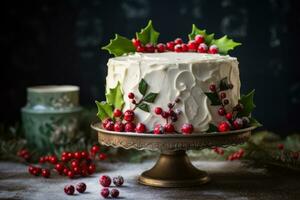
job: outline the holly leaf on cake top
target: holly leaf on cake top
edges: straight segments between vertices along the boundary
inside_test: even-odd
[[[147,91],[148,87],[148,86],[147,82],[143,79],[142,79],[139,84],[139,88],[138,88],[140,93],[143,95],[145,95]]]
[[[121,85],[119,81],[117,85],[115,88],[112,88],[108,89],[107,93],[106,94],[106,102],[113,106],[114,108],[118,108],[118,109],[122,110],[124,103],[122,90],[121,92]]]
[[[159,36],[159,32],[157,32],[154,28],[152,24],[152,20],[149,20],[149,21],[146,27],[142,29],[141,30],[141,31],[136,33],[136,38],[140,40],[143,45],[145,45],[149,43],[154,44],[156,44]]]
[[[155,100],[158,94],[159,93],[154,93],[152,92],[148,94],[144,97],[144,101],[148,102],[149,103],[154,103]]]
[[[254,96],[255,90],[252,90],[251,92],[246,95],[242,95],[239,101],[240,105],[241,103],[243,107],[241,111],[239,111],[238,116],[241,117],[246,116],[246,117],[250,116],[251,113],[256,106],[255,105],[253,100]]]
[[[99,120],[103,120],[107,118],[113,118],[113,109],[111,105],[104,101],[101,102],[95,101],[96,104],[98,109],[97,116],[101,119]]]
[[[124,54],[130,53],[131,52],[135,52],[135,48],[132,43],[132,41],[124,37],[117,34],[115,34],[115,38],[111,40],[109,44],[101,48],[104,50],[107,50],[109,53],[114,55],[115,56],[120,56]]]
[[[225,36],[222,36],[224,37],[218,39],[214,39],[211,41],[211,45],[215,45],[219,48],[218,49],[219,54],[223,54],[224,55],[228,54],[229,49],[230,50],[232,50],[236,47],[241,45],[241,43],[235,42],[231,39],[230,40],[226,34]]]
[[[195,26],[197,25],[193,24],[192,27],[192,32],[188,35],[190,40],[194,40],[195,36],[199,34],[203,36],[205,40],[205,42],[208,46],[214,38],[214,34],[213,33],[211,34],[207,34],[206,30],[204,29],[202,30]]]

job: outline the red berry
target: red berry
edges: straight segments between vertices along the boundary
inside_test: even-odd
[[[114,117],[120,117],[122,115],[122,111],[119,109],[115,109],[113,115],[114,113]]]
[[[191,124],[186,123],[182,125],[181,130],[184,135],[189,134],[191,134],[193,131],[193,125]]]
[[[183,52],[187,52],[189,49],[187,44],[181,44],[182,50]]]
[[[230,126],[229,126],[228,122],[223,122],[225,121],[221,122],[218,126],[219,133],[220,132],[225,132],[230,130]]]
[[[75,160],[71,161],[71,166],[72,168],[80,166],[79,165],[79,161],[78,160]]]
[[[135,96],[134,93],[130,92],[129,94],[128,92],[128,98],[130,99],[134,99]]]
[[[174,124],[168,123],[164,125],[164,129],[166,133],[173,133],[175,130],[174,126],[172,125]]]
[[[182,46],[179,44],[178,44],[174,46],[174,51],[178,53],[181,52],[183,52]]]
[[[216,85],[215,84],[211,84],[209,87],[210,91],[215,92],[216,90]]]
[[[86,151],[82,151],[81,153],[81,157],[86,159],[89,158],[89,153]]]
[[[68,175],[68,171],[71,170],[67,167],[66,167],[62,170],[63,171],[59,173],[60,175],[63,174],[66,176]]]
[[[41,174],[44,178],[49,178],[50,176],[50,170],[48,169],[42,169]]]
[[[184,41],[180,38],[176,38],[174,41],[175,44],[182,44],[183,42]]]
[[[172,41],[168,42],[166,45],[168,50],[170,51],[174,51],[175,43]]]
[[[95,154],[100,150],[100,147],[98,145],[94,145],[92,146],[90,151]],[[75,159],[77,156],[75,156],[75,153],[77,153],[76,151],[74,154]]]
[[[81,176],[85,176],[84,177],[89,175],[88,169],[89,168],[85,167],[81,169],[81,174],[80,172]]]
[[[102,175],[99,180],[99,183],[104,187],[109,187],[111,183],[111,178],[110,177],[106,175]]]
[[[166,48],[166,45],[162,43],[161,43],[157,44],[156,48],[157,46],[157,51],[160,52],[165,52]]]
[[[75,190],[74,186],[72,185],[66,185],[64,188],[64,192],[68,195],[73,195]]]
[[[96,170],[96,165],[93,163],[89,165],[88,168],[88,172],[89,174],[93,174]]]
[[[163,134],[164,133],[164,129],[160,124],[156,124],[153,131],[154,134]]]
[[[55,164],[59,161],[58,160],[56,156],[51,156],[49,160],[51,162],[49,163]]]
[[[39,159],[39,163],[41,163],[41,164],[45,163],[45,157],[40,157]]]
[[[98,157],[99,157],[100,160],[104,160],[107,159],[107,155],[103,153],[100,153]]]
[[[126,121],[131,122],[133,121],[135,116],[133,111],[131,110],[126,110],[124,114],[124,118]]]
[[[226,93],[222,92],[220,95],[220,96],[222,99],[226,98]]]
[[[81,159],[81,152],[74,152],[74,158],[77,159]]]
[[[201,43],[198,47],[197,51],[200,53],[207,53],[208,48],[206,44],[205,43]]]
[[[111,120],[113,119],[107,118],[103,120],[102,123],[103,128],[105,128],[108,123],[109,122],[113,121]],[[67,156],[63,154],[62,154],[62,156]],[[65,153],[67,154],[66,151]]]
[[[135,132],[141,133],[145,133],[146,131],[146,126],[142,123],[138,123],[136,126],[135,130],[137,131]]]
[[[61,159],[61,161],[66,162],[69,160],[67,156],[62,156]]]
[[[277,145],[278,149],[283,150],[284,148],[284,144],[281,143]]]
[[[37,176],[39,176],[41,171],[41,169],[37,167],[35,167],[32,169],[32,173],[30,174]]]
[[[227,113],[225,117],[227,118],[225,119],[231,120],[232,118],[232,113]]]
[[[111,194],[110,192],[112,198],[117,198],[119,195],[119,190],[118,190],[114,188],[114,189],[111,190]]]
[[[125,125],[125,131],[128,132],[134,132],[135,128],[135,124],[131,122],[127,122]]]
[[[162,112],[163,111],[161,107],[156,107],[154,111],[157,115],[160,115]]]
[[[132,43],[136,48],[141,45],[141,41],[139,39],[133,38],[132,41]]]
[[[299,156],[299,152],[292,152],[292,155],[291,155],[294,160],[298,160]]]
[[[116,176],[118,177],[114,177],[113,180],[114,185],[118,187],[123,185],[124,181],[124,178],[121,176]]]
[[[238,118],[233,121],[233,125],[235,129],[241,129],[243,126],[243,120],[240,118]]]
[[[220,116],[224,116],[226,114],[226,110],[222,107],[218,109],[218,113]]]
[[[149,43],[145,45],[146,52],[151,53],[155,52],[155,47],[150,43]]]
[[[55,169],[59,172],[62,172],[64,168],[64,165],[60,163],[58,163],[55,165]]]
[[[123,132],[124,130],[124,124],[121,122],[119,121],[115,123],[114,126],[114,131],[119,132]]]
[[[35,168],[34,166],[30,165],[29,164],[28,171],[30,174],[33,174],[33,172]]]
[[[133,104],[136,104],[136,100],[134,98],[132,101]]]
[[[101,193],[100,193],[103,198],[108,198],[109,194],[110,193],[108,188],[102,188]]]
[[[108,121],[105,127],[103,127],[107,130],[112,131],[114,130],[114,122],[113,121],[109,121],[109,123]]]
[[[49,160],[49,156],[44,156],[45,163],[46,162],[50,161]],[[65,153],[67,152],[62,152]]]
[[[146,51],[146,48],[145,47],[141,45],[142,46],[138,46],[136,49],[137,52],[141,52],[142,53]]]
[[[80,193],[84,193],[86,189],[86,184],[82,182],[80,184],[79,182],[76,186],[76,190]]]
[[[214,54],[218,53],[218,47],[215,45],[211,45],[209,48],[208,53],[210,54]]]
[[[229,100],[227,99],[226,99],[222,102],[226,105],[229,104]]]
[[[76,166],[77,167],[73,167],[73,170],[74,174],[80,174],[81,170],[80,167]],[[67,168],[67,170],[68,170],[68,169]]]
[[[196,35],[194,39],[196,43],[200,44],[204,42],[204,36],[203,36],[199,34],[200,35]]]
[[[189,51],[195,52],[195,50],[196,52],[198,48],[198,44],[193,40],[192,40],[188,42],[188,47]]]
[[[74,175],[75,175],[73,171],[71,170],[69,170],[67,174],[68,177],[72,179],[73,177],[74,179]]]
[[[171,115],[169,114],[171,113],[163,111],[161,114],[162,117],[166,119],[167,118]]]
[[[73,158],[74,156],[74,154],[72,152],[68,152],[67,157],[69,160]]]

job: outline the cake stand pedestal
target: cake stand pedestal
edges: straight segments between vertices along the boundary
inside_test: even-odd
[[[101,144],[108,146],[125,148],[126,149],[149,150],[160,151],[161,153],[159,158],[153,168],[144,172],[139,176],[138,181],[140,183],[146,185],[158,187],[185,187],[198,186],[208,182],[210,179],[208,175],[205,171],[202,171],[193,166],[186,153],[186,150],[210,148],[215,147],[223,147],[240,144],[245,142],[250,138],[252,130],[257,127],[250,127],[245,129],[237,130],[221,133],[216,132],[214,133],[195,133],[190,135],[174,134],[167,134],[157,135],[145,133],[134,133],[109,131],[102,129],[101,123],[95,123],[90,126],[98,132],[98,139]]]

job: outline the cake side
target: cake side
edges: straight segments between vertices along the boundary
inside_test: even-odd
[[[165,111],[169,102],[173,102],[177,98],[181,99],[175,109],[182,111],[177,121],[173,123],[177,131],[185,123],[189,123],[193,125],[195,132],[202,132],[207,130],[210,123],[217,125],[223,120],[222,116],[218,115],[219,106],[212,106],[210,101],[205,94],[211,84],[219,82],[226,77],[230,83],[234,85],[233,89],[228,92],[225,91],[229,104],[225,106],[230,110],[237,104],[240,97],[240,84],[238,64],[237,59],[229,56],[223,56],[216,54],[182,53],[167,52],[165,53],[138,53],[109,59],[108,64],[108,74],[106,78],[106,89],[115,88],[119,81],[123,93],[126,94],[133,92],[138,99],[142,98],[138,89],[140,81],[143,79],[148,83],[152,91],[158,93],[154,103],[150,105],[150,112],[139,110],[135,112],[136,121],[146,124],[149,130],[153,130],[155,124],[163,124],[165,120],[155,114],[154,107],[162,107]],[[129,98],[124,96],[124,106],[123,111],[134,108],[134,106]]]

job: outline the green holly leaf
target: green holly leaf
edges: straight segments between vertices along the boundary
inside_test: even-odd
[[[229,88],[229,86],[228,77],[224,77],[226,78],[221,79],[219,87],[220,89],[220,91],[228,90]]]
[[[97,115],[101,121],[107,118],[112,118],[113,116],[113,109],[111,105],[104,101],[101,102],[95,101],[96,105],[97,105],[98,111]]]
[[[255,119],[251,117],[249,119],[250,121],[249,125],[252,126],[260,127],[263,125],[260,123]]]
[[[136,38],[140,40],[143,45],[145,45],[149,43],[154,44],[156,44],[159,36],[159,34],[153,27],[152,22],[153,21],[149,20],[148,25],[144,28],[140,30],[142,31],[136,33]]]
[[[240,101],[239,99],[239,103],[243,105],[243,109],[238,113],[238,117],[242,117],[244,116],[248,117],[256,106],[255,105],[253,99],[255,91],[256,90],[252,90],[251,92],[246,95],[242,95]]]
[[[209,99],[211,101],[211,105],[214,106],[221,105],[221,102],[219,98],[217,93],[212,93],[206,92],[205,94]]]
[[[219,48],[218,49],[219,54],[223,54],[224,55],[228,54],[229,49],[230,50],[232,50],[236,47],[242,44],[240,43],[234,42],[233,40],[228,38],[226,34],[225,36],[222,36],[224,37],[218,39],[214,39],[211,41],[211,45],[215,45]]]
[[[194,40],[195,36],[199,34],[203,36],[204,36],[205,40],[205,42],[208,46],[211,43],[214,38],[214,34],[207,34],[205,29],[201,30],[202,29],[197,28],[195,24],[193,24],[192,27],[192,32],[188,35],[190,40]]]
[[[210,133],[213,132],[218,132],[218,130],[217,126],[216,126],[213,124],[209,123],[209,128],[206,132]]]
[[[139,88],[138,88],[140,93],[144,96],[146,94],[148,87],[148,86],[147,82],[143,79],[142,79],[139,84]]]
[[[113,88],[109,89],[106,94],[106,101],[115,108],[117,108],[121,110],[122,110],[124,103],[122,90],[121,92],[121,85],[119,81],[117,85],[115,88]]]
[[[149,105],[144,103],[141,103],[137,105],[137,107],[146,112],[149,112],[150,110]]]
[[[158,94],[159,93],[152,93],[152,92],[148,94],[144,97],[144,101],[151,103],[153,103],[155,100]]]
[[[111,40],[109,44],[101,48],[104,50],[110,51],[109,52],[109,53],[114,55],[115,56],[120,56],[127,53],[134,52],[135,52],[135,48],[132,43],[132,41],[124,37],[117,34],[115,34],[115,38]]]

